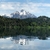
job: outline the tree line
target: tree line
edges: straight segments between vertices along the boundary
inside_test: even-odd
[[[37,18],[30,18],[22,19],[12,18],[8,18],[1,16],[0,17],[0,28],[19,28],[19,27],[21,28],[26,27],[24,28],[28,27],[28,28],[32,27],[30,28],[35,27],[49,27],[50,25],[50,18],[49,18],[46,16],[40,16]]]

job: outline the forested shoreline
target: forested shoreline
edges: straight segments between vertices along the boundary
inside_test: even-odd
[[[49,18],[45,16],[40,16],[37,18],[32,18],[22,19],[12,18],[8,18],[1,16],[0,17],[0,37],[9,36],[23,35],[34,36],[36,36],[40,39],[46,39],[46,37],[50,36],[50,18]]]
[[[42,26],[42,28],[46,27],[50,28],[50,18],[49,18],[45,16],[40,16],[37,18],[32,18],[22,19],[12,18],[8,18],[1,16],[0,17],[0,28],[41,28]]]

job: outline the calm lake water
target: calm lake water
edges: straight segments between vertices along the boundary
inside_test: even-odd
[[[43,28],[45,29],[28,29],[30,30],[22,29],[0,29],[0,50],[50,50],[50,29]]]
[[[12,37],[14,36],[11,37],[6,37],[0,38],[0,50],[50,50],[50,37],[46,37],[46,39],[45,40],[39,39],[38,38],[38,37],[31,36],[19,35],[17,36]]]

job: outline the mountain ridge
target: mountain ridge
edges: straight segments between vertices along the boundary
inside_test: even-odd
[[[35,15],[28,12],[22,9],[23,10],[17,11],[15,12],[10,14],[11,18],[17,18],[21,19],[32,18],[37,18]]]

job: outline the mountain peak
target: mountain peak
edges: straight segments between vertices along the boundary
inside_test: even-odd
[[[25,11],[26,10],[22,9],[21,12]]]
[[[26,15],[26,11],[22,9],[20,12],[20,15]]]
[[[17,18],[21,19],[30,18],[36,18],[36,16],[22,9],[22,10],[14,12],[15,13],[11,13],[12,18]]]

